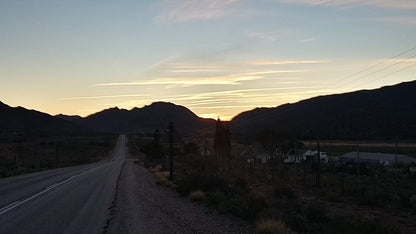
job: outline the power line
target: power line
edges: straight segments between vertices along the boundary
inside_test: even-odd
[[[358,81],[371,76],[385,70],[393,67],[404,62],[406,62],[410,59],[416,58],[416,54],[415,54],[405,58],[404,58],[395,63],[394,63],[372,72],[366,75],[362,76],[348,84],[347,85],[347,86]],[[355,87],[351,89],[353,89],[362,85],[364,84],[362,84],[361,85],[353,86]],[[377,77],[376,79],[372,79],[374,80],[378,79]],[[366,83],[368,83],[367,81]]]
[[[362,86],[375,81],[379,79],[383,79],[384,78],[392,75],[397,73],[408,69],[416,66],[416,63],[411,65],[400,69],[392,72],[384,76],[378,77],[374,79],[368,81],[364,83],[354,87],[351,89],[354,89],[360,86]]]
[[[357,72],[353,74],[346,77],[340,79],[335,82],[335,84],[339,84],[339,83],[354,77],[372,69],[373,68],[377,67],[385,63],[401,56],[408,53],[408,52],[412,51],[416,49],[416,46],[415,46],[411,48],[401,52],[387,59],[382,60],[382,61],[372,65]]]

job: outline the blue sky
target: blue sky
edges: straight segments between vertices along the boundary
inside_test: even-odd
[[[243,111],[262,106],[270,107],[319,95],[374,88],[416,79],[416,0],[369,0],[364,2],[355,0],[185,0],[134,1],[0,1],[0,101],[13,106],[21,106],[54,114],[60,113],[86,115],[114,106],[128,109],[149,104],[154,101],[168,101],[187,106],[198,115],[205,117],[221,117],[227,119]]]

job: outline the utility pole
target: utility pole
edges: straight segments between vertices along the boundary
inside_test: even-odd
[[[395,148],[395,165],[396,169],[398,165],[398,159],[397,161],[398,155],[397,156],[398,153],[398,139],[396,135]]]
[[[56,144],[56,152],[55,159],[57,166],[59,163],[59,141],[57,141]]]
[[[170,179],[172,180],[174,178],[173,175],[173,124],[171,121],[169,124],[168,130],[169,128],[169,135],[170,151]]]
[[[317,158],[316,171],[316,187],[319,188],[320,188],[320,174],[321,170],[320,166],[321,162],[320,157],[320,147],[319,140],[318,138],[317,145],[317,155],[316,160]]]
[[[208,152],[208,144],[207,137],[205,134],[204,141],[204,148],[203,152],[204,156],[207,156]]]
[[[19,162],[22,158],[22,134],[19,134],[19,154],[18,159],[15,161],[16,165],[18,160]]]
[[[359,141],[357,137],[356,146],[356,150],[357,166],[357,175],[361,174],[360,173],[360,160],[359,145]]]
[[[294,165],[295,169],[295,185],[297,182],[297,173],[298,175],[297,170],[297,143],[295,138],[294,149],[294,157],[295,155],[294,159],[295,167]]]

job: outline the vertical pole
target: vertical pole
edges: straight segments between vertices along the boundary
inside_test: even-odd
[[[208,145],[207,136],[205,136],[204,139],[204,148],[203,152],[204,156],[207,156],[208,152]]]
[[[306,161],[304,161],[303,164],[303,183],[305,186],[306,182]]]
[[[56,164],[60,163],[59,162],[59,143],[57,140],[56,145],[56,154],[55,157],[56,155],[55,161],[56,159]]]
[[[317,161],[316,168],[316,187],[319,188],[320,188],[320,166],[321,162],[320,157],[320,147],[319,140],[318,138],[317,145],[317,154],[316,161],[317,159],[316,163]]]
[[[18,160],[19,162],[22,158],[22,134],[19,134],[19,153]],[[16,162],[17,164],[17,161]]]
[[[170,179],[173,179],[173,124],[171,121],[169,124],[169,135],[170,151]]]
[[[295,167],[294,165],[295,169],[295,185],[297,182],[297,143],[295,138],[294,153],[294,159]]]
[[[398,152],[398,140],[396,136],[395,149],[395,167],[399,166],[398,165],[397,157],[399,156],[397,156]]]
[[[357,175],[361,174],[360,173],[360,158],[359,141],[357,137],[356,147],[356,151],[357,167]]]

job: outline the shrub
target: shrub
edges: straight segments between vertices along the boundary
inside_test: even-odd
[[[366,190],[359,198],[359,203],[363,205],[373,206],[382,207],[384,206],[392,200],[390,195],[388,191],[384,191],[376,190],[377,191],[371,190]]]
[[[225,203],[223,202],[227,201],[227,196],[226,198],[225,194],[220,191],[216,190],[218,191],[207,192],[206,194],[205,201],[208,206],[217,207],[222,203]]]
[[[297,197],[296,193],[288,186],[286,185],[278,185],[280,186],[275,186],[273,191],[273,195],[278,198],[287,199],[287,200],[296,199]]]
[[[161,171],[162,167],[161,165],[157,165],[149,170],[153,173]]]
[[[313,203],[307,206],[306,209],[306,214],[309,220],[313,222],[320,223],[326,222],[328,218],[327,215],[327,211],[325,206],[323,203],[317,202],[318,203]]]
[[[190,194],[190,192],[194,191],[199,189],[205,192],[212,191],[220,190],[222,191],[226,190],[225,182],[223,178],[213,175],[204,175],[194,174],[186,177],[178,181],[178,186],[177,190],[184,196],[186,196]]]
[[[240,207],[241,207],[241,214],[236,214],[239,216],[244,219],[250,220],[254,220],[257,216],[263,209],[267,207],[267,204],[265,198],[252,193],[250,193],[245,196],[242,201],[241,204],[235,204]]]
[[[205,193],[200,190],[196,190],[196,191],[191,192],[189,196],[189,198],[193,201],[200,201],[204,199],[205,197]]]
[[[169,171],[155,171],[154,174],[155,172],[156,182],[158,184],[166,184],[168,180],[170,173]]]
[[[276,221],[277,220],[264,220],[259,223],[256,228],[256,233],[259,234],[289,234],[293,232],[280,220]]]
[[[373,219],[366,218],[362,216],[352,215],[347,216],[337,216],[332,219],[328,224],[328,228],[325,232],[329,233],[340,234],[347,234],[351,233],[360,234],[374,233],[381,234],[397,234],[401,232],[395,227],[389,223],[391,222],[385,222],[384,220],[375,218]]]
[[[416,212],[416,194],[414,195],[410,198],[410,203],[414,212]]]

